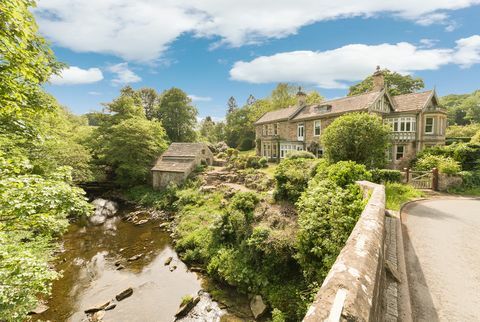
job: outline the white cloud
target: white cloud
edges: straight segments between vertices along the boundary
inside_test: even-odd
[[[94,83],[103,80],[103,75],[102,71],[98,68],[94,68],[84,69],[74,66],[70,66],[62,70],[59,75],[52,75],[50,78],[50,82],[54,85],[70,85],[85,84]]]
[[[93,96],[97,96],[101,95],[101,93],[96,91],[89,91],[88,94]]]
[[[131,70],[129,69],[127,61],[123,63],[120,63],[109,67],[108,70],[117,75],[111,80],[115,84],[119,84],[123,85],[126,84],[139,82],[142,80],[141,77],[136,74]]]
[[[456,42],[457,43],[456,52],[454,56],[455,63],[459,64],[463,68],[467,68],[475,64],[480,63],[480,35],[475,35],[470,37],[461,39]]]
[[[421,44],[421,48],[431,48],[439,41],[436,39],[422,39],[418,42]]]
[[[386,13],[424,25],[439,23],[452,25],[447,12],[479,4],[480,0],[404,0],[400,1],[386,0],[344,0],[340,1],[322,0],[261,0],[238,0],[234,1],[198,0],[41,0],[35,10],[41,31],[58,45],[82,52],[110,53],[128,60],[148,62],[157,60],[173,41],[185,33],[191,33],[198,37],[220,39],[216,44],[225,44],[236,46],[262,41],[269,38],[280,38],[297,33],[299,28],[316,22],[356,16],[369,17]]]
[[[314,84],[324,88],[347,88],[346,82],[356,81],[363,78],[372,73],[376,66],[379,65],[404,74],[419,70],[434,70],[451,61],[453,51],[449,49],[419,49],[411,44],[403,42],[402,43],[373,45],[355,44],[349,45],[335,49],[321,52],[305,51],[298,51],[281,53],[270,56],[259,57],[249,62],[236,62],[230,72],[231,79],[255,83],[288,82],[294,82]]]
[[[211,97],[199,96],[191,94],[192,95],[188,95],[188,96],[192,101],[197,102],[207,102],[212,100],[212,98]]]

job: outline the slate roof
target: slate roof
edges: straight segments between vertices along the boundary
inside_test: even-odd
[[[320,104],[307,106],[302,109],[299,113],[292,118],[294,121],[301,120],[322,115],[339,114],[347,112],[361,111],[367,109],[370,105],[374,103],[379,96],[384,92],[382,91],[375,91],[367,93],[331,100],[321,102]],[[324,106],[329,106],[330,109],[323,111],[318,108]]]
[[[399,112],[406,111],[412,111],[421,110],[425,105],[430,97],[433,93],[433,90],[423,92],[407,94],[394,96],[392,98],[394,102],[395,106],[395,111]]]
[[[292,106],[290,107],[281,109],[265,113],[262,117],[255,122],[255,124],[259,124],[266,123],[274,121],[277,121],[288,120],[289,118],[298,108],[297,106]]]
[[[194,163],[193,159],[186,162],[169,161],[159,158],[156,163],[154,167],[151,169],[152,171],[173,172],[182,172],[182,173],[188,170],[192,167],[192,163]]]
[[[172,157],[178,156],[179,157],[196,156],[204,149],[208,150],[208,146],[206,144],[202,143],[172,143],[169,147],[161,156]]]

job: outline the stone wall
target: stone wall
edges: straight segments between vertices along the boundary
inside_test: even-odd
[[[462,185],[463,181],[462,177],[458,175],[450,175],[442,173],[439,173],[438,190],[441,191],[446,191],[450,188],[458,187]]]
[[[324,281],[313,303],[309,309],[303,321],[307,322],[320,321],[376,321],[381,319],[381,291],[385,276],[384,262],[385,216],[385,190],[384,186],[365,181],[357,182],[362,188],[366,197],[371,196],[366,206],[345,245]]]

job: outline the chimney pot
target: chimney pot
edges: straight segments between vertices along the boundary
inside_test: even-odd
[[[376,70],[372,76],[373,80],[373,91],[379,91],[383,90],[385,86],[384,73],[380,68],[380,66],[377,66]]]
[[[306,105],[306,98],[307,96],[302,90],[300,86],[296,95],[298,104],[298,106],[302,106]]]

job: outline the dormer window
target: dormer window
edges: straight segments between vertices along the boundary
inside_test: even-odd
[[[315,108],[316,112],[323,113],[330,112],[332,107],[331,105],[327,104],[323,105],[317,105]]]

